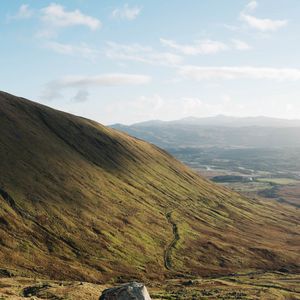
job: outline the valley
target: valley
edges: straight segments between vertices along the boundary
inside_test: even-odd
[[[145,140],[161,147],[206,178],[228,187],[249,197],[258,197],[268,200],[275,200],[299,208],[300,190],[300,122],[296,120],[286,120],[263,117],[231,117],[219,115],[214,117],[202,118],[187,118],[171,121],[160,121],[156,120],[129,125],[116,124],[111,126],[134,136]]]
[[[167,150],[180,160],[207,178],[212,180],[217,183],[228,187],[249,197],[259,197],[268,200],[273,200],[299,208],[300,204],[300,163],[299,159],[300,155],[300,148],[240,148],[236,149],[222,148],[171,148]]]

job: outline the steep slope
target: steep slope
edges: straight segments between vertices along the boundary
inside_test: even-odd
[[[112,279],[117,280],[135,277],[155,279],[180,273],[206,275],[226,273],[257,269],[269,270],[284,267],[292,271],[299,271],[300,213],[276,204],[268,204],[248,199],[216,185],[200,177],[162,150],[152,145],[89,120],[54,110],[27,100],[0,92],[0,268],[28,275],[41,275],[53,278],[68,278],[98,281]]]

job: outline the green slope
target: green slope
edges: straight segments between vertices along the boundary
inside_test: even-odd
[[[251,269],[276,269],[284,266],[293,271],[299,270],[299,235],[300,213],[276,204],[264,204],[254,200],[250,200],[203,179],[162,150],[152,145],[89,120],[54,110],[27,100],[1,92],[0,99],[0,267],[31,276],[35,274],[53,278],[68,278],[98,281],[102,280],[133,277],[155,279],[180,273],[204,275],[227,273]]]

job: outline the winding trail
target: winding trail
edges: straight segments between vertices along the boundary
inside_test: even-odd
[[[166,217],[169,223],[171,224],[173,233],[173,238],[172,240],[165,250],[164,255],[164,265],[166,269],[171,270],[173,266],[172,265],[172,251],[176,246],[176,245],[180,238],[177,225],[174,221],[172,217],[172,212],[168,212],[167,214],[166,212]]]

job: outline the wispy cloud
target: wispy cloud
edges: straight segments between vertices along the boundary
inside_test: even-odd
[[[111,16],[114,18],[118,19],[129,20],[130,21],[135,19],[140,14],[141,10],[141,8],[137,6],[133,6],[131,7],[127,4],[126,3],[123,7],[117,8],[112,11]]]
[[[46,28],[41,30],[39,33],[40,36],[49,36],[54,35],[57,29],[62,28],[76,26],[83,26],[87,27],[91,30],[95,30],[101,27],[101,23],[98,19],[88,15],[83,14],[80,10],[77,9],[73,11],[67,11],[62,5],[53,3],[48,6],[41,9],[41,15],[40,17],[43,23],[45,24]]]
[[[206,40],[196,41],[192,44],[180,44],[173,40],[165,39],[161,38],[160,41],[163,46],[166,46],[171,48],[185,55],[189,55],[210,54],[215,54],[222,51],[228,50],[229,48],[227,45],[222,42],[218,41],[210,40]]]
[[[243,41],[235,39],[232,40],[233,48],[237,50],[243,51],[251,49],[250,45],[247,43]]]
[[[257,1],[251,1],[246,5],[245,10],[246,11],[251,12],[255,10],[256,9],[258,5]]]
[[[227,80],[238,79],[262,79],[282,81],[288,80],[289,81],[296,81],[300,80],[300,69],[278,68],[262,68],[249,66],[229,67],[208,67],[196,66],[190,65],[192,66],[183,66],[179,68],[178,73],[184,78],[198,81],[202,80],[219,79]]]
[[[156,65],[175,65],[181,63],[182,59],[179,55],[167,52],[160,52],[156,51],[151,47],[147,47],[137,44],[132,44],[126,45],[113,42],[107,42],[106,56],[112,59],[124,60],[141,62]]]
[[[43,38],[51,38],[56,36],[59,29],[61,28],[77,26],[85,26],[91,30],[95,30],[101,28],[102,24],[100,20],[94,17],[84,14],[80,10],[76,9],[72,11],[67,11],[63,5],[52,3],[47,6],[40,9],[32,9],[26,4],[22,4],[14,15],[7,15],[7,19],[8,21],[12,20],[29,19],[33,17],[39,18],[42,23],[39,28],[36,37]]]
[[[273,20],[265,18],[264,19],[260,19],[253,16],[242,13],[240,16],[240,19],[244,21],[251,27],[257,29],[261,31],[275,31],[281,28],[286,26],[288,23],[288,21],[286,20]]]
[[[92,59],[92,60],[96,58],[99,52],[99,51],[96,50],[83,43],[79,45],[74,45],[56,42],[54,41],[46,41],[43,46],[46,48],[51,50],[57,53],[66,55],[82,57],[88,59]]]
[[[26,4],[22,4],[19,8],[16,14],[12,15],[10,15],[6,18],[9,20],[13,20],[28,19],[32,17],[34,13],[34,10],[29,7],[30,6]]]
[[[78,96],[79,91],[85,91],[86,94],[88,88],[97,87],[125,86],[128,85],[140,85],[149,83],[151,81],[151,77],[144,75],[138,74],[116,73],[111,74],[105,74],[94,76],[66,76],[60,79],[49,82],[46,86],[42,94],[42,98],[46,100],[51,100],[62,97],[62,92],[66,89],[72,88],[77,90],[77,94],[74,96],[77,100],[80,95],[82,98],[82,93]]]
[[[212,40],[208,40],[196,41],[190,44],[180,44],[173,40],[165,39],[160,38],[160,41],[163,46],[169,47],[179,52],[184,55],[203,55],[216,54],[223,51],[232,50],[238,50],[242,51],[251,49],[250,45],[243,41],[235,39],[232,39],[231,42],[226,43],[218,41]]]
[[[249,14],[253,12],[254,12],[258,6],[258,3],[255,1],[251,1],[240,14],[240,20],[244,21],[247,25],[253,28],[264,32],[269,31],[275,31],[287,25],[288,24],[288,20],[274,20],[267,18],[258,18],[252,15]]]
[[[109,86],[132,85],[138,85],[147,83],[150,81],[150,77],[148,76],[138,74],[116,73],[111,74],[107,74],[94,76],[67,76],[55,82],[61,87],[76,87],[83,86],[81,87],[98,86]]]
[[[89,96],[89,92],[85,89],[82,89],[78,91],[74,97],[72,97],[71,101],[77,103],[85,102],[87,101]]]

